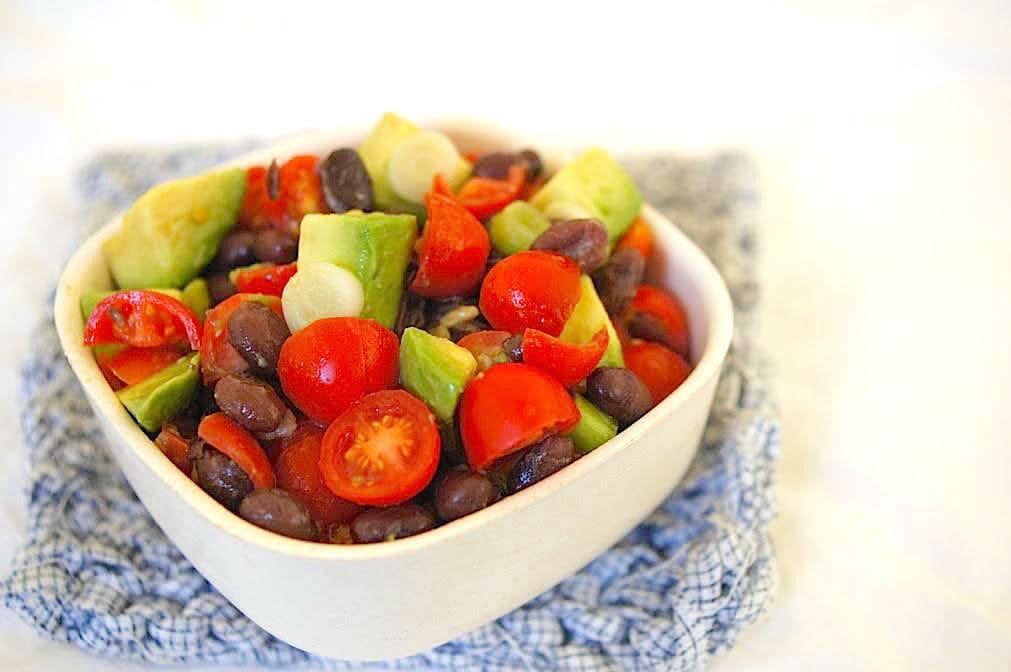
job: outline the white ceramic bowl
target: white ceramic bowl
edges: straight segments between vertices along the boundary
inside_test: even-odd
[[[694,371],[678,390],[615,439],[550,477],[479,512],[420,535],[388,543],[354,546],[323,545],[286,538],[251,525],[218,504],[168,461],[123,408],[82,341],[83,329],[79,303],[82,290],[112,287],[101,246],[121,224],[115,218],[85,242],[62,273],[55,302],[55,317],[62,347],[104,429],[113,455],[138,496],[165,532],[198,570],[248,617],[275,636],[309,652],[337,658],[371,660],[405,656],[436,646],[509,612],[584,566],[638,524],[668,495],[683,476],[701,438],[732,332],[732,307],[726,287],[711,263],[678,229],[649,205],[642,212],[654,232],[659,282],[675,290],[683,302],[691,325]],[[229,165],[264,163],[300,152],[325,153],[339,146],[354,145],[364,133],[335,131],[307,135],[237,159]],[[502,132],[471,124],[443,122],[428,125],[444,130],[465,149],[519,148],[524,141]],[[551,153],[543,153],[549,166],[554,163]]]

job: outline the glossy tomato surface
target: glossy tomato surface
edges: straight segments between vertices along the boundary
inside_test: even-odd
[[[235,462],[249,477],[256,488],[274,488],[275,480],[273,469],[265,452],[253,435],[221,412],[216,412],[203,418],[198,427],[198,436],[211,446]]]
[[[360,506],[336,496],[325,485],[320,469],[321,444],[324,433],[323,429],[311,423],[303,422],[292,436],[284,439],[275,466],[278,487],[283,489],[300,501],[307,509],[315,522],[322,528],[335,523],[348,523],[362,510]]]
[[[630,314],[641,312],[650,315],[662,324],[668,340],[673,350],[683,357],[687,357],[689,353],[690,337],[687,318],[681,304],[674,295],[662,289],[649,285],[640,285],[629,307]]]
[[[559,336],[581,295],[579,266],[572,260],[558,254],[541,251],[525,251],[506,257],[490,269],[482,284],[479,301],[481,312],[495,329],[517,334],[527,328],[537,329],[553,336]]]
[[[228,321],[232,314],[244,301],[255,300],[266,305],[283,319],[283,312],[280,297],[257,294],[235,294],[206,312],[201,343],[201,367],[203,382],[207,385],[212,385],[219,379],[227,375],[246,371],[249,367],[248,363],[231,344],[228,333]]]
[[[609,336],[606,329],[602,327],[587,344],[577,344],[566,342],[535,329],[526,329],[523,338],[523,362],[546,372],[567,388],[571,387],[588,376],[596,367],[605,352],[609,342]]]
[[[436,298],[468,294],[475,289],[482,278],[490,250],[490,239],[486,229],[475,217],[452,198],[436,193],[429,193],[425,199],[428,218],[423,234],[418,243],[418,269],[411,287],[411,291],[423,296]]]
[[[649,390],[656,405],[681,385],[691,372],[692,368],[681,356],[659,343],[643,341],[634,341],[623,350],[626,367],[638,376]]]

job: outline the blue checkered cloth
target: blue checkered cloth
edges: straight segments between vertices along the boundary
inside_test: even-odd
[[[510,614],[438,648],[407,658],[371,665],[318,658],[275,639],[246,618],[191,566],[148,515],[108,454],[101,431],[61,351],[50,314],[44,317],[22,372],[22,425],[30,471],[28,536],[1,588],[6,605],[45,636],[104,655],[162,663],[219,663],[335,669],[502,670],[700,670],[713,655],[730,647],[743,627],[755,621],[769,605],[775,590],[774,558],[767,527],[774,514],[773,482],[780,437],[766,369],[753,346],[757,292],[755,269],[755,174],[750,162],[739,156],[721,156],[701,161],[657,157],[626,162],[647,198],[692,237],[719,267],[729,285],[736,309],[736,330],[701,448],[681,486],[642,524],[582,570]],[[249,147],[228,147],[104,155],[79,175],[88,233],[157,182],[198,171]]]

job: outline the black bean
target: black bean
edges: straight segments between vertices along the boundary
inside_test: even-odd
[[[238,230],[230,233],[223,238],[219,246],[217,254],[213,261],[213,268],[225,270],[252,264],[256,259],[254,251],[254,243],[257,237],[253,232],[246,230]]]
[[[297,259],[298,243],[297,238],[289,234],[274,228],[265,228],[257,233],[253,246],[253,250],[256,256],[260,261],[281,264],[291,263]]]
[[[357,516],[351,523],[351,530],[354,541],[358,543],[371,543],[406,537],[431,529],[435,524],[435,518],[429,511],[417,504],[409,503],[393,507],[368,509]]]
[[[279,182],[279,168],[276,158],[272,160],[272,161],[268,169],[266,179],[267,193],[269,200],[277,200],[279,196],[279,191],[280,187]]]
[[[556,251],[578,263],[583,273],[591,273],[599,268],[607,260],[608,250],[608,234],[604,225],[597,219],[570,219],[557,222],[534,240],[530,249]]]
[[[213,274],[206,278],[209,296],[211,305],[214,306],[237,293],[237,288],[228,278],[227,274]]]
[[[575,460],[575,447],[571,438],[557,435],[547,437],[528,449],[515,464],[510,472],[508,485],[510,494],[523,489],[558,471]]]
[[[640,311],[633,311],[626,322],[626,328],[632,337],[660,343],[672,349],[677,349],[672,335],[662,322],[656,316]]]
[[[539,155],[533,149],[526,149],[519,152],[519,157],[523,159],[527,165],[527,174],[528,180],[535,180],[543,171],[543,164]]]
[[[615,252],[604,266],[599,269],[593,276],[593,281],[602,302],[609,313],[616,316],[622,315],[644,277],[646,262],[641,253],[631,248],[625,248]]]
[[[499,499],[500,495],[492,481],[485,475],[471,470],[466,467],[457,467],[446,472],[436,487],[434,499],[436,511],[443,520],[448,521],[464,516],[484,508]]]
[[[251,376],[243,374],[230,374],[218,380],[215,386],[215,400],[220,409],[236,422],[252,432],[261,433],[271,432],[276,429],[289,411],[272,386]]]
[[[318,531],[307,510],[302,504],[288,493],[280,489],[256,489],[242,500],[238,513],[244,519],[260,527],[285,536],[305,540],[317,540]]]
[[[257,433],[257,437],[264,442],[270,442],[289,437],[294,434],[298,426],[296,417],[292,411],[286,408],[285,414],[276,428],[268,432]]]
[[[589,401],[602,411],[611,416],[622,426],[627,426],[649,411],[653,405],[652,397],[647,387],[632,371],[623,368],[609,367],[601,367],[592,372],[587,379],[586,395]]]
[[[466,465],[466,456],[464,452],[458,430],[458,423],[454,422],[446,423],[440,421],[438,424],[441,440],[441,445],[442,463],[449,465]]]
[[[339,213],[354,209],[369,211],[373,209],[373,193],[371,179],[360,157],[353,149],[344,148],[333,151],[321,164],[319,169],[323,194],[327,204],[332,212]]]
[[[290,334],[287,324],[272,310],[258,301],[248,300],[241,303],[231,315],[228,322],[228,333],[230,343],[250,365],[254,373],[273,375],[276,370],[277,361],[281,347]]]
[[[198,441],[191,447],[190,456],[195,462],[198,485],[214,499],[230,510],[236,511],[245,497],[254,489],[253,484],[248,475],[233,460],[202,442]]]
[[[481,156],[474,164],[472,171],[473,176],[495,179],[507,179],[509,168],[514,165],[524,161],[516,154],[500,152],[495,152]]]
[[[502,344],[503,351],[508,358],[514,362],[523,362],[523,356],[522,344],[523,340],[523,334],[515,334],[504,340]]]

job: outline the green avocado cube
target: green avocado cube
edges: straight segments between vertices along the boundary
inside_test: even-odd
[[[183,288],[181,301],[193,310],[201,321],[204,319],[206,312],[210,307],[210,299],[209,290],[206,281],[202,278],[196,278],[191,281]]]
[[[332,263],[351,271],[362,284],[364,292],[364,305],[360,317],[376,320],[388,328],[394,328],[403,292],[404,275],[417,237],[417,224],[414,216],[405,214],[365,213],[357,211],[338,214],[308,214],[302,219],[298,256],[298,263],[322,261]]]
[[[600,410],[582,396],[575,394],[574,398],[575,404],[581,415],[580,420],[569,435],[579,452],[586,453],[591,451],[608,441],[616,435],[618,426],[614,419]]]
[[[452,423],[457,404],[465,386],[476,371],[477,363],[471,352],[446,339],[435,336],[417,328],[409,327],[404,331],[401,341],[399,360],[401,381],[405,389],[426,402],[435,415],[445,423]]]
[[[606,225],[611,244],[626,231],[639,212],[642,205],[642,198],[633,180],[609,154],[601,149],[590,149],[559,170],[533,197],[531,203],[543,212],[548,210],[581,212],[600,219]]]
[[[609,338],[608,346],[597,367],[624,367],[621,342],[615,329],[596,291],[592,281],[588,276],[584,275],[580,277],[581,297],[564,326],[559,338],[563,341],[580,344],[588,343],[602,326],[606,328]]]
[[[195,353],[183,357],[173,364],[153,374],[141,382],[125,387],[117,392],[117,396],[130,413],[144,429],[150,432],[158,432],[161,427],[189,405],[197,395],[199,384],[199,353]]]
[[[104,244],[104,252],[115,283],[121,288],[167,287],[180,288],[195,277],[214,256],[223,237],[236,223],[246,184],[245,169],[235,168],[160,184],[142,195],[124,215],[120,230]]]
[[[489,226],[489,234],[492,245],[501,254],[505,256],[528,250],[533,242],[551,226],[550,221],[541,211],[524,201],[515,201],[491,218]]]

